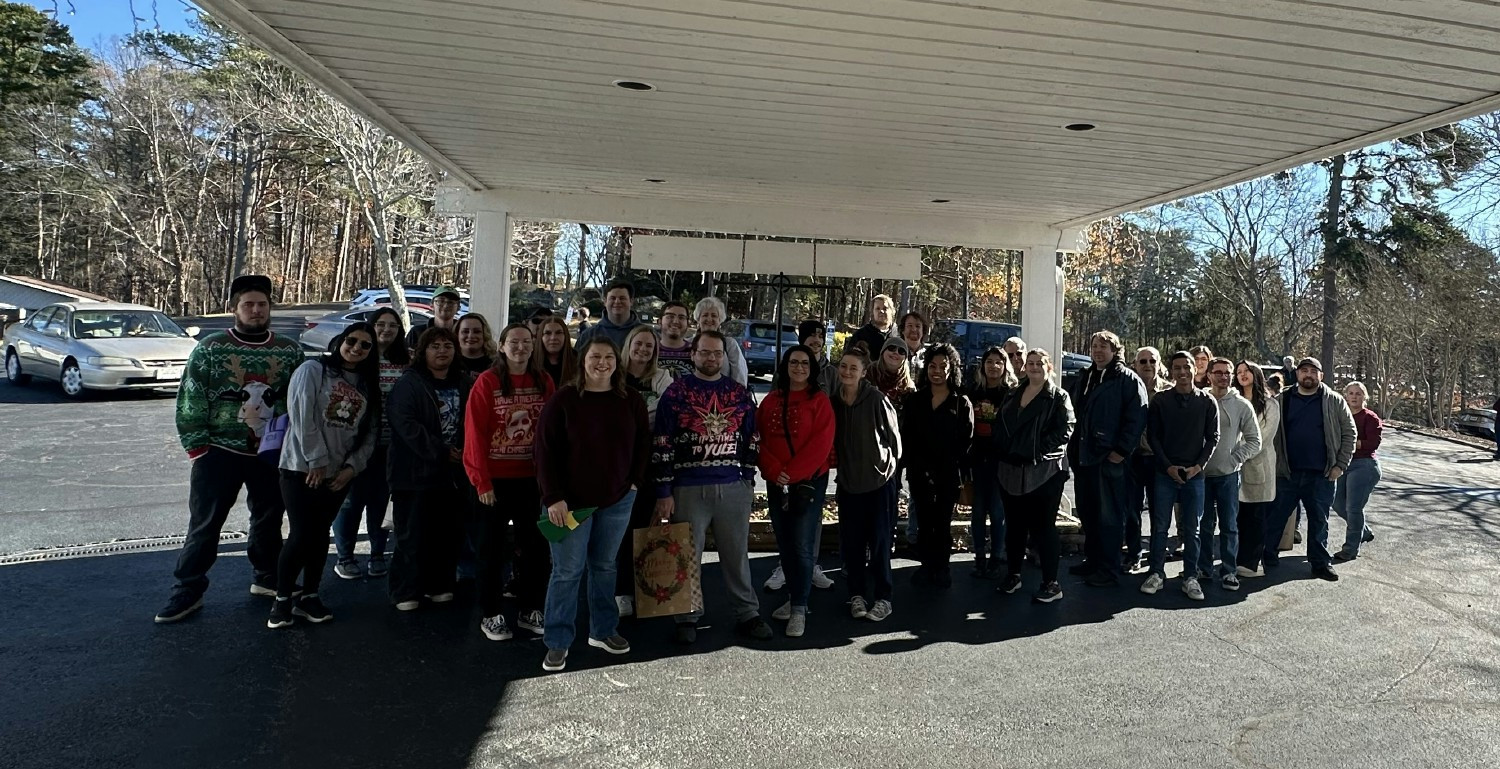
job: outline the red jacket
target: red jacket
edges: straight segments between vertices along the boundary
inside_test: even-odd
[[[465,416],[463,463],[467,476],[479,494],[493,491],[492,478],[533,478],[537,473],[533,447],[543,405],[555,393],[551,378],[543,373],[536,382],[531,375],[510,376],[513,389],[511,396],[502,395],[499,376],[492,368],[480,374],[470,391]]]
[[[757,410],[756,421],[761,437],[759,467],[764,478],[772,484],[784,471],[792,483],[806,481],[829,472],[835,432],[835,420],[830,400],[824,392],[815,390],[791,391],[785,401],[786,417],[783,421],[783,393],[774,388],[764,399]]]

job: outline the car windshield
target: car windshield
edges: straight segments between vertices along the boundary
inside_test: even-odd
[[[186,337],[186,333],[168,317],[161,313],[145,310],[87,310],[74,312],[72,328],[74,338],[85,339],[144,337],[154,338]]]

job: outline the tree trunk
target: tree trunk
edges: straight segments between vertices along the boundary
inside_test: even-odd
[[[1321,347],[1321,361],[1326,378],[1331,382],[1335,379],[1335,353],[1337,325],[1341,308],[1338,283],[1340,227],[1346,155],[1340,154],[1332,158],[1329,170],[1329,184],[1321,228],[1324,250],[1322,270],[1324,312],[1322,322]]]

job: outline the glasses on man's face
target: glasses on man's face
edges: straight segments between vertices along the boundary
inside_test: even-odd
[[[714,350],[712,351],[708,350],[699,350],[693,354],[702,356],[706,358],[715,359],[722,358],[726,355],[724,351]]]
[[[688,317],[685,313],[667,313],[662,316],[663,319],[670,319],[676,321],[686,322]]]

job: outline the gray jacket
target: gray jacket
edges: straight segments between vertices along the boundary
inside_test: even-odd
[[[836,426],[834,449],[839,490],[852,493],[867,493],[880,488],[896,474],[903,451],[896,409],[879,389],[866,380],[861,380],[853,404],[846,404],[838,391],[831,396]]]
[[[288,387],[287,402],[290,421],[280,457],[279,468],[302,473],[319,468],[327,469],[329,477],[347,465],[357,474],[363,471],[374,449],[379,433],[378,425],[369,425],[370,397],[379,397],[378,382],[361,383],[359,374],[350,371],[326,372],[321,360],[309,360],[297,368]]]
[[[1325,384],[1320,384],[1326,462],[1325,474],[1335,466],[1347,472],[1354,451],[1356,440],[1356,429],[1352,414],[1344,398]],[[1287,431],[1286,423],[1288,398],[1299,389],[1295,385],[1283,391],[1278,397],[1282,422],[1275,438],[1278,477],[1289,478],[1291,474],[1286,447]]]
[[[1203,472],[1206,477],[1227,476],[1239,471],[1247,461],[1262,451],[1261,431],[1252,404],[1234,389],[1229,389],[1223,397],[1217,398],[1219,407],[1218,415],[1220,438]]]

